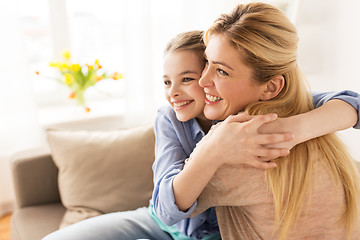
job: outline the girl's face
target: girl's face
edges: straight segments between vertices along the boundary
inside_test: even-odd
[[[200,86],[203,87],[206,94],[204,113],[206,118],[214,120],[223,120],[230,115],[236,114],[244,109],[247,105],[256,101],[259,101],[261,92],[264,91],[266,84],[260,84],[252,80],[252,69],[243,62],[243,52],[233,46],[225,35],[217,34],[219,35],[212,35],[209,40],[205,51],[205,55],[207,59],[207,63],[204,69],[203,74],[199,82]]]
[[[205,94],[203,90],[199,85],[198,80],[200,79],[204,66],[204,60],[201,52],[189,50],[180,50],[178,51],[171,51],[166,54],[164,60],[164,67],[163,65],[164,74],[163,78],[165,86],[165,94],[166,98],[174,110],[178,119],[183,122],[195,118],[205,119],[203,112],[205,101]]]

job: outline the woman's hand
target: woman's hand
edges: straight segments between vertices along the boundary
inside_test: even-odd
[[[258,132],[258,129],[264,124],[272,122],[277,119],[276,114],[250,116],[244,113],[241,113],[230,117],[213,127],[210,131],[199,143],[195,149],[190,159],[194,157],[198,154],[203,155],[205,152],[208,160],[219,167],[224,164],[246,164],[258,168],[266,169],[276,167],[275,162],[270,162],[268,161],[282,156],[286,156],[289,152],[288,148],[278,147],[267,147],[272,145],[291,141],[293,138],[292,134],[288,133],[264,134]]]

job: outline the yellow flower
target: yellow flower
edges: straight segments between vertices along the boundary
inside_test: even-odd
[[[122,79],[123,77],[124,76],[120,73],[117,72],[113,73],[111,77],[115,80]]]
[[[71,91],[69,98],[75,99],[80,105],[84,106],[87,112],[91,111],[90,108],[86,107],[84,97],[83,99],[83,94],[87,89],[103,79],[107,79],[111,78],[117,80],[123,78],[123,76],[121,73],[115,72],[112,75],[102,71],[97,71],[103,67],[99,63],[99,59],[97,59],[91,64],[82,64],[74,63],[71,59],[71,55],[70,51],[63,51],[62,54],[63,60],[61,61],[50,62],[49,65],[51,67],[55,67],[59,71],[62,76],[61,83],[67,86]],[[40,74],[37,70],[35,74]]]
[[[96,59],[94,64],[93,67],[97,69],[101,69],[103,67],[99,64],[99,60],[97,59]]]
[[[71,70],[75,72],[79,71],[81,68],[79,64],[72,64],[71,66]]]
[[[93,66],[91,65],[85,64],[88,69],[88,71],[91,71],[93,68]]]
[[[97,82],[103,79],[103,76],[99,75],[101,76],[97,76],[96,74],[95,79],[96,83]]]
[[[67,70],[71,68],[71,65],[68,64],[64,62],[65,63],[60,64],[60,67],[57,67],[61,70]]]
[[[76,93],[75,92],[71,92],[71,94],[69,96],[70,99],[75,99],[76,97]]]
[[[65,84],[70,85],[73,81],[73,76],[71,74],[67,73],[64,74],[65,82],[64,80]]]
[[[71,55],[70,51],[66,50],[62,52],[62,55],[65,60],[70,60],[71,59]]]
[[[61,69],[62,63],[58,62],[50,62],[49,65],[51,67],[55,67]]]

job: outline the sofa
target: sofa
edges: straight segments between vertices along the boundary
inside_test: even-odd
[[[39,148],[27,150],[17,153],[11,157],[11,161],[16,203],[16,207],[11,220],[11,240],[38,240],[50,233],[60,228],[90,217],[110,212],[132,210],[144,206],[148,206],[153,187],[152,180],[152,171],[151,167],[154,160],[154,148],[155,140],[152,126],[137,126],[130,129],[125,129],[106,131],[65,130],[51,129],[47,130],[47,139],[50,145]]]
[[[152,171],[151,167],[154,160],[154,150],[155,140],[152,126],[140,126],[127,129],[106,131],[58,130],[48,129],[47,134],[49,145],[42,148],[28,150],[17,153],[11,157],[12,172],[17,206],[11,220],[11,240],[38,240],[59,228],[90,217],[110,212],[132,210],[143,206],[147,206],[153,189],[152,180]]]

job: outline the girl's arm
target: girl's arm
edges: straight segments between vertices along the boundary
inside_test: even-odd
[[[204,155],[192,153],[195,148],[196,144],[204,135],[204,133],[195,119],[192,119],[184,123],[177,120],[174,112],[169,105],[167,108],[160,108],[154,126],[156,139],[155,152],[155,161],[153,165],[154,179],[154,188],[152,201],[156,215],[162,222],[168,225],[178,224],[182,232],[188,232],[186,227],[191,228],[192,222],[196,225],[208,217],[208,212],[205,212],[189,220],[185,220],[192,212],[196,206],[196,200],[203,188],[214,173],[215,167],[212,171],[206,167],[214,167],[220,163],[219,159],[229,160],[238,159],[238,163],[244,163],[251,158],[257,158],[257,155],[271,155],[275,157],[281,154],[288,154],[288,149],[272,149],[269,151],[260,144],[267,143],[274,143],[288,139],[289,134],[259,134],[256,129],[260,124],[274,120],[277,117],[273,115],[251,117],[244,114],[235,116],[229,119],[217,126],[214,132],[218,132],[218,128],[230,136],[223,143],[227,148],[218,148],[217,154],[212,154],[214,150],[208,150],[218,145],[218,141],[213,141],[208,138],[210,143],[200,144],[196,151],[210,153],[211,157]],[[196,167],[186,167],[183,171],[184,161],[191,155],[197,156],[193,158],[198,159],[204,157],[205,160],[195,161],[191,161],[191,165]],[[253,166],[264,168],[272,167],[274,163],[267,163],[257,160],[251,162]],[[187,193],[191,195],[191,200],[186,200],[186,207],[182,205],[181,195],[187,197]],[[244,126],[247,132],[239,131],[242,126],[240,122],[250,120],[249,123]],[[242,139],[248,141],[242,144],[240,149],[235,140]],[[219,128],[223,125],[229,125],[231,128]],[[227,152],[228,158],[224,158],[223,151]],[[174,180],[179,179],[184,179],[179,181],[180,185]],[[180,204],[177,203],[180,193]],[[231,153],[229,149],[237,150]],[[208,161],[216,163],[209,165]],[[233,143],[231,148],[228,143]],[[180,223],[181,220],[188,222]],[[238,134],[233,133],[238,130]],[[223,135],[216,133],[220,137]],[[231,157],[230,154],[236,154]]]
[[[269,133],[290,132],[294,134],[294,139],[288,142],[274,145],[269,145],[269,147],[282,147],[290,149],[297,144],[323,135],[342,130],[352,127],[356,128],[360,128],[359,118],[360,112],[360,94],[350,91],[342,91],[340,92],[329,92],[325,93],[314,92],[313,95],[315,109],[309,112],[287,118],[280,118],[273,122],[264,125],[259,129],[260,133]]]
[[[198,197],[210,180],[214,175],[218,168],[226,164],[246,164],[258,168],[265,169],[275,167],[276,163],[260,161],[259,157],[271,159],[286,155],[290,152],[286,149],[270,149],[263,146],[266,144],[291,140],[292,138],[291,134],[258,134],[258,128],[265,123],[276,119],[276,115],[272,114],[260,116],[249,116],[245,114],[239,114],[234,116],[229,117],[206,135],[196,147],[191,155],[187,165],[174,179],[173,184],[173,190],[175,198],[175,202],[179,209],[185,211],[192,206]]]
[[[226,164],[235,164],[244,163],[259,168],[269,168],[274,167],[271,162],[267,163],[260,161],[266,161],[288,154],[283,148],[290,149],[298,143],[339,130],[345,129],[355,125],[358,121],[360,98],[359,94],[349,91],[342,91],[344,92],[314,94],[314,106],[325,105],[307,113],[292,117],[274,120],[270,115],[252,119],[250,116],[238,115],[229,118],[202,140],[200,145],[196,148],[187,167],[174,178],[173,185],[173,189],[175,198],[175,202],[179,209],[184,210],[188,209],[196,200],[207,184],[221,165]],[[265,142],[266,133],[293,133],[295,138],[291,141],[285,141],[291,139],[290,135],[277,136],[279,144],[269,144]],[[276,152],[272,152],[271,148],[278,148]],[[359,127],[359,122],[355,127]],[[263,148],[265,146],[271,149]]]
[[[197,142],[204,134],[201,129],[197,124],[184,124],[177,120],[175,113],[170,106],[164,106],[159,109],[155,122],[154,127],[156,141],[155,150],[155,161],[153,164],[153,174],[154,188],[152,198],[153,209],[156,215],[164,224],[171,225],[175,224],[179,231],[194,236],[198,233],[198,229],[193,227],[199,225],[205,219],[209,217],[207,212],[201,214],[191,219],[187,219],[195,206],[187,211],[180,211],[175,204],[172,183],[175,176],[183,169],[184,161],[191,153]],[[197,120],[189,120],[196,122]],[[216,219],[215,214],[213,219]]]

